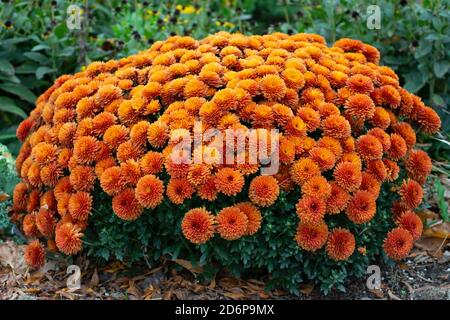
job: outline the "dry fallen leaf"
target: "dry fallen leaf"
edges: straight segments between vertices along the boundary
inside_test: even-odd
[[[310,283],[306,284],[301,284],[300,286],[300,290],[299,288],[300,292],[301,292],[306,295],[310,295],[314,289],[314,285],[313,283]]]
[[[423,237],[421,238],[415,242],[415,246],[420,249],[424,250],[429,254],[434,257],[440,257],[442,254],[442,250],[445,246],[444,242],[445,240],[439,238],[431,237]]]
[[[191,272],[192,274],[193,272],[194,276],[198,274],[203,272],[203,268],[199,266],[195,266],[195,268],[190,261],[182,259],[175,259],[173,261]]]
[[[376,296],[377,298],[382,299],[384,298],[384,292],[380,289],[368,289],[369,291],[370,292]]]
[[[97,269],[96,267],[93,273],[89,284],[89,288],[95,288],[99,283],[99,278]]]

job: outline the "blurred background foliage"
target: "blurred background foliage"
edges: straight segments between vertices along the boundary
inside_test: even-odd
[[[358,39],[376,46],[382,52],[382,63],[391,67],[400,75],[403,86],[422,97],[424,101],[438,111],[443,121],[441,133],[436,138],[422,137],[423,145],[439,163],[450,158],[450,115],[448,105],[449,100],[450,52],[450,0],[383,0],[373,1],[379,6],[381,14],[381,28],[372,30],[367,27],[369,1],[351,0],[214,0],[175,1],[97,0],[59,1],[33,0],[23,1],[1,0],[0,13],[0,142],[6,144],[14,155],[18,151],[19,144],[14,134],[17,124],[32,110],[35,100],[59,75],[79,71],[92,61],[124,57],[149,47],[154,41],[164,39],[174,34],[189,35],[195,38],[201,38],[220,30],[250,34],[260,34],[277,31],[289,33],[306,32],[318,33],[325,37],[330,46],[339,38],[346,37]],[[68,8],[73,3],[81,8],[81,30],[69,30],[66,23],[69,16]],[[437,169],[448,174],[450,168],[444,163]]]

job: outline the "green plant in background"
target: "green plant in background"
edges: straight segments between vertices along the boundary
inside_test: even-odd
[[[18,241],[22,241],[22,237],[17,234],[17,227],[11,223],[9,216],[9,211],[12,205],[12,201],[11,197],[14,187],[19,181],[16,172],[15,163],[8,149],[4,145],[0,144],[0,242],[3,237],[13,237],[14,240]]]
[[[266,16],[266,22],[279,21],[270,28],[287,32],[300,32],[319,33],[327,39],[328,44],[332,44],[336,39],[344,37],[358,39],[375,46],[381,51],[382,63],[393,68],[400,77],[405,89],[422,97],[426,103],[435,108],[441,116],[442,122],[442,138],[444,142],[437,140],[428,140],[432,144],[427,148],[427,152],[433,155],[434,159],[444,159],[449,160],[450,148],[445,142],[450,139],[450,114],[448,106],[450,101],[449,85],[450,81],[450,4],[449,0],[439,1],[402,1],[382,0],[375,3],[380,9],[381,17],[381,28],[372,30],[367,27],[367,19],[372,12],[367,12],[367,7],[373,3],[354,0],[308,0],[304,1],[292,0],[278,0],[278,9],[282,8],[286,11],[276,10],[267,11],[273,16]],[[266,0],[261,0],[255,2],[255,11],[267,6],[274,1]]]
[[[330,45],[338,38],[346,37],[355,38],[374,45],[381,51],[383,63],[393,68],[400,76],[405,88],[420,95],[429,104],[438,110],[443,121],[442,139],[448,140],[450,135],[449,94],[450,13],[448,0],[424,2],[383,0],[376,2],[381,10],[381,30],[369,30],[366,25],[368,4],[357,0],[242,0],[152,1],[47,1],[33,1],[5,0],[0,8],[0,124],[0,141],[7,144],[13,154],[17,154],[18,144],[13,134],[17,124],[32,108],[35,99],[61,74],[74,72],[93,61],[124,57],[144,49],[155,41],[164,39],[173,34],[190,35],[196,38],[201,38],[220,30],[235,31],[246,33],[265,33],[273,31],[318,33],[324,36]],[[71,4],[79,5],[82,10],[81,30],[69,30],[66,25],[67,7]],[[427,151],[437,159],[448,159],[450,147],[435,139]]]

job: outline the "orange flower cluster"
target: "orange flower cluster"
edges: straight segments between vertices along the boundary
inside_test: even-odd
[[[329,48],[321,36],[313,34],[288,35],[280,33],[256,36],[220,32],[199,41],[186,37],[174,36],[165,41],[157,41],[145,52],[115,61],[95,62],[78,74],[61,76],[36,102],[36,107],[17,129],[17,137],[24,142],[16,163],[22,182],[17,185],[14,194],[14,211],[29,239],[53,239],[57,249],[67,255],[81,251],[83,233],[93,212],[93,192],[96,185],[111,197],[114,214],[125,220],[136,220],[148,209],[154,209],[166,199],[177,206],[192,198],[200,199],[200,203],[214,202],[219,194],[229,197],[232,205],[215,214],[201,206],[187,212],[181,224],[183,235],[194,244],[206,243],[216,232],[224,239],[233,240],[254,234],[261,227],[262,217],[258,207],[271,207],[283,193],[294,192],[300,196],[295,210],[300,220],[295,238],[301,249],[313,251],[323,248],[332,260],[346,260],[352,255],[356,246],[355,236],[346,228],[327,229],[326,216],[342,214],[353,224],[368,223],[376,214],[376,203],[382,183],[397,181],[401,167],[405,168],[408,178],[399,183],[399,198],[394,211],[398,227],[388,234],[384,246],[386,253],[394,259],[403,259],[421,232],[421,222],[412,211],[420,204],[423,194],[421,186],[431,170],[431,161],[425,152],[414,148],[416,137],[413,126],[431,135],[440,129],[440,119],[436,112],[400,86],[398,77],[390,68],[379,65],[380,54],[376,48],[356,40],[342,39]],[[259,175],[260,163],[178,162],[171,157],[178,142],[193,136],[195,120],[200,120],[205,128],[244,130],[257,129],[259,136],[278,128],[277,136],[280,168],[275,175]],[[224,156],[209,140],[180,157],[201,155],[204,160],[217,160]],[[34,267],[43,264],[43,245],[34,240],[26,250],[26,260]],[[252,157],[247,148],[239,154],[245,159]]]

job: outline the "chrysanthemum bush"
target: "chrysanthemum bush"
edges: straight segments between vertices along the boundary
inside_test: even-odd
[[[25,252],[27,262],[34,268],[44,264],[46,249],[72,256],[84,249],[89,254],[106,259],[155,262],[164,257],[171,259],[184,258],[203,266],[207,277],[223,267],[237,274],[255,277],[270,273],[269,286],[286,288],[298,293],[298,283],[307,280],[318,282],[324,292],[335,286],[342,288],[347,276],[364,274],[366,265],[384,253],[395,261],[405,258],[422,231],[422,222],[414,212],[423,199],[422,186],[431,170],[431,161],[427,154],[415,147],[417,130],[431,135],[440,129],[440,120],[435,111],[400,86],[397,75],[389,68],[378,64],[380,56],[376,48],[356,40],[342,39],[329,48],[322,37],[312,34],[247,36],[221,32],[201,40],[177,36],[153,44],[150,49],[124,59],[93,63],[80,73],[60,77],[36,102],[36,107],[17,129],[17,136],[24,142],[16,163],[22,181],[15,188],[13,219],[19,222],[30,243]],[[203,162],[175,161],[173,156],[179,143],[194,135],[194,124],[201,121],[204,130],[214,128],[222,131],[256,132],[277,142],[267,159],[279,159],[279,170],[272,174],[262,174],[263,161],[228,162],[223,159],[230,153],[245,159],[252,158],[250,142],[241,152],[227,150],[225,143],[205,139],[178,157],[209,159]]]

